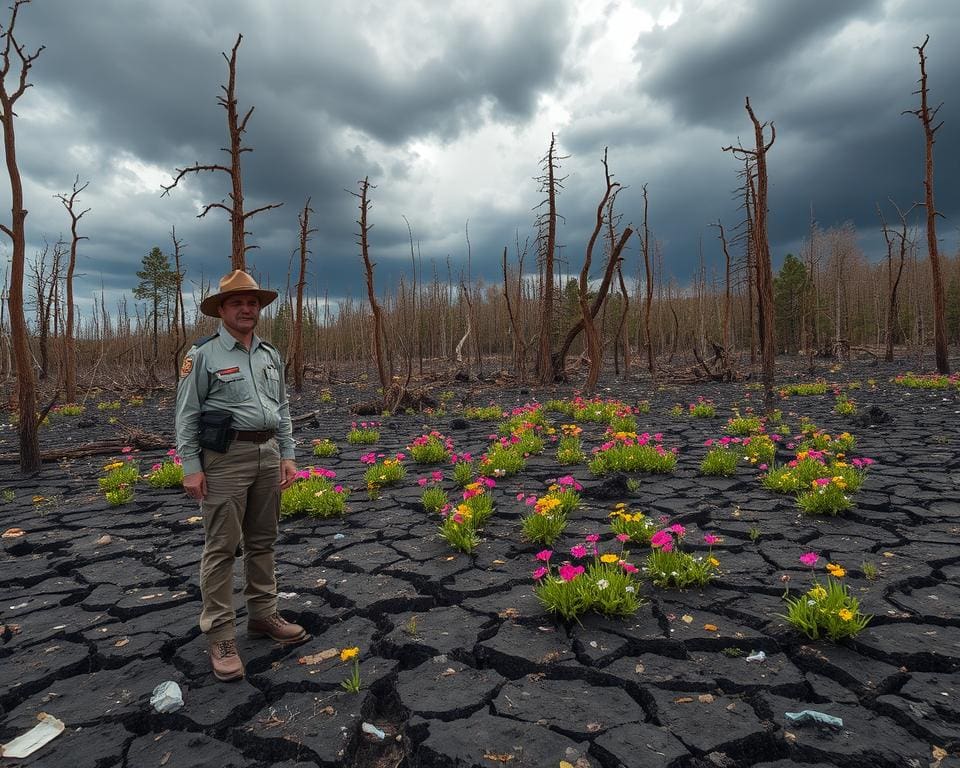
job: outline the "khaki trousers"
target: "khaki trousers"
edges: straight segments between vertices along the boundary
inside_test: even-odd
[[[203,449],[202,457],[207,486],[207,495],[201,504],[205,536],[200,582],[202,598],[201,629],[211,641],[234,639],[236,615],[233,602],[233,567],[238,544],[242,541],[246,584],[244,594],[249,618],[264,618],[276,612],[277,596],[274,553],[280,509],[280,456],[276,439],[260,444],[234,440],[225,454]]]

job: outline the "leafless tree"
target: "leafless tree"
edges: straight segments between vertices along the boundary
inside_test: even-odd
[[[556,151],[555,137],[552,133],[547,155],[543,159],[544,173],[540,178],[546,197],[539,207],[546,205],[546,210],[538,219],[538,243],[542,272],[541,300],[539,331],[538,362],[537,368],[539,384],[553,383],[555,373],[552,349],[554,296],[554,263],[557,245],[556,239],[558,215],[557,210],[557,199],[558,191],[563,188],[563,179],[557,176],[559,161],[566,158],[557,156]]]
[[[255,215],[267,210],[280,207],[283,203],[270,203],[248,211],[244,211],[244,196],[242,178],[241,158],[243,153],[251,152],[252,148],[243,146],[242,142],[248,121],[254,110],[253,106],[240,118],[237,108],[236,85],[236,70],[237,52],[242,40],[242,33],[237,39],[229,57],[222,53],[228,64],[228,84],[221,87],[225,94],[218,98],[218,103],[226,109],[230,142],[230,148],[221,148],[230,155],[230,165],[196,163],[189,167],[178,169],[172,183],[164,186],[162,196],[168,195],[186,175],[204,172],[223,172],[231,178],[230,203],[222,202],[208,203],[197,216],[202,219],[213,207],[224,210],[230,217],[232,234],[231,249],[231,270],[246,270],[246,252],[256,246],[246,244],[246,235],[250,234],[246,229],[247,221]]]
[[[298,217],[300,242],[299,247],[299,277],[296,288],[296,302],[294,311],[293,326],[287,353],[287,366],[293,370],[294,389],[298,392],[302,391],[304,379],[303,322],[303,297],[306,284],[306,268],[310,252],[308,246],[310,235],[318,230],[309,228],[309,216],[313,212],[310,206],[310,198],[308,197]]]
[[[86,189],[90,182],[79,184],[79,176],[76,176],[71,192],[56,195],[66,209],[71,221],[71,240],[65,281],[66,303],[66,321],[64,331],[64,348],[63,373],[65,397],[68,402],[75,402],[77,398],[77,369],[75,327],[75,313],[73,285],[79,241],[89,239],[78,234],[78,222],[90,209],[77,212],[75,208],[78,195]]]

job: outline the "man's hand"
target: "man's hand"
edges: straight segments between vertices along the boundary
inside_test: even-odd
[[[280,465],[280,491],[285,490],[291,486],[295,480],[298,471],[295,461],[287,459],[283,459]]]
[[[204,499],[207,494],[207,486],[204,472],[201,471],[184,476],[182,483],[184,489],[187,495],[194,499],[200,500]]]

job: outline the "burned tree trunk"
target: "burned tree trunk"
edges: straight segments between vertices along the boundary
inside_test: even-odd
[[[890,200],[900,219],[900,230],[895,231],[888,227],[879,205],[877,205],[877,212],[880,219],[887,250],[887,316],[885,326],[885,348],[884,361],[893,362],[894,356],[893,352],[895,336],[895,328],[898,305],[898,291],[902,276],[908,244],[912,245],[907,237],[907,217],[916,205],[915,203],[905,214],[892,200]],[[895,277],[893,273],[893,254],[896,240],[897,244],[898,262]]]
[[[173,275],[175,294],[174,316],[173,320],[174,340],[174,349],[172,357],[172,380],[176,383],[179,379],[179,362],[181,353],[186,343],[186,332],[185,313],[182,288],[183,275],[180,258],[184,245],[176,236],[175,227],[171,227],[171,236],[174,248],[174,275]]]
[[[306,283],[306,269],[309,251],[308,246],[309,236],[318,230],[309,228],[309,216],[312,212],[309,196],[302,211],[298,216],[300,240],[299,249],[299,276],[296,288],[296,299],[293,322],[293,327],[287,352],[287,365],[292,368],[294,388],[296,392],[302,392],[304,380],[303,323],[303,295]]]
[[[10,284],[8,296],[11,336],[17,379],[19,422],[18,426],[20,467],[23,472],[32,472],[39,469],[41,461],[37,432],[39,424],[36,415],[36,383],[24,311],[23,296],[25,264],[25,220],[27,213],[24,207],[22,180],[16,154],[15,117],[14,105],[29,87],[27,80],[30,68],[44,47],[29,55],[14,36],[18,10],[30,0],[15,0],[7,26],[0,36],[2,47],[0,54],[0,123],[3,133],[5,159],[11,190],[11,225],[0,224],[0,230],[10,238],[12,244]]]
[[[66,317],[64,331],[64,370],[63,377],[66,402],[76,402],[77,396],[76,373],[77,369],[74,310],[73,283],[79,241],[89,239],[78,235],[78,221],[91,209],[86,209],[78,213],[74,209],[78,194],[87,188],[89,181],[78,187],[80,177],[76,176],[70,195],[60,194],[56,196],[62,203],[71,219],[71,241],[65,282],[66,300]]]
[[[645,272],[645,296],[644,317],[643,321],[648,370],[652,382],[656,381],[656,371],[654,362],[653,345],[651,330],[651,314],[653,294],[653,278],[650,257],[650,233],[648,225],[648,196],[647,187],[645,183],[642,188],[643,194],[643,237],[641,245]]]
[[[372,227],[368,222],[368,215],[370,204],[368,196],[369,189],[374,188],[366,177],[359,182],[361,193],[350,193],[359,199],[360,218],[357,222],[360,228],[358,235],[365,275],[368,298],[373,318],[372,339],[373,353],[382,390],[386,398],[391,381],[385,362],[385,356],[389,351],[384,338],[382,309],[377,299],[374,287],[374,271],[375,263],[371,262],[369,254],[369,232]]]
[[[245,238],[249,233],[246,229],[247,220],[260,212],[279,207],[283,203],[272,203],[245,212],[242,178],[241,157],[244,152],[251,152],[252,148],[243,146],[242,139],[249,119],[254,111],[252,106],[241,119],[237,110],[236,85],[236,70],[237,52],[242,40],[242,33],[237,39],[229,57],[222,53],[228,64],[228,84],[221,87],[225,95],[218,97],[218,103],[226,109],[230,144],[229,148],[222,149],[230,155],[230,165],[196,163],[192,166],[176,170],[176,175],[172,183],[163,187],[163,195],[167,195],[187,174],[198,174],[204,171],[228,173],[231,182],[230,205],[222,202],[208,203],[196,217],[202,218],[213,208],[223,209],[229,216],[231,223],[231,270],[246,270],[245,253],[256,246],[246,245]]]
[[[773,281],[767,229],[767,178],[766,155],[775,141],[776,133],[773,123],[769,123],[771,135],[767,143],[764,133],[768,123],[759,123],[747,97],[745,105],[755,131],[755,149],[749,150],[740,145],[724,147],[725,150],[753,161],[755,175],[748,178],[750,197],[753,202],[749,240],[753,246],[757,284],[758,325],[765,407],[768,413],[772,412],[774,404],[773,390],[775,369]]]
[[[942,103],[931,110],[928,103],[928,93],[925,48],[929,40],[928,34],[921,46],[914,46],[919,55],[921,77],[919,78],[920,88],[913,93],[921,95],[921,107],[909,113],[917,116],[923,125],[925,141],[925,169],[924,180],[926,219],[926,233],[932,280],[935,358],[938,372],[942,374],[950,374],[946,331],[943,278],[936,233],[936,218],[939,214],[935,207],[933,183],[934,171],[933,146],[935,142],[935,133],[943,126],[943,121],[933,125]]]
[[[541,299],[539,330],[538,379],[541,385],[552,383],[555,375],[554,358],[552,351],[552,335],[554,300],[554,258],[556,249],[557,211],[557,190],[562,187],[562,179],[558,179],[556,175],[559,159],[556,154],[555,137],[552,133],[548,152],[543,161],[546,171],[540,179],[547,197],[541,205],[547,204],[547,211],[540,216],[538,223],[540,231],[539,241],[543,280],[540,301]]]

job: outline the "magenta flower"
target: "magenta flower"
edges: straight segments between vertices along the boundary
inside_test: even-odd
[[[667,530],[660,530],[653,534],[650,541],[651,545],[656,548],[663,548],[668,545],[672,545],[672,536]],[[671,551],[666,549],[663,551]]]
[[[589,543],[597,543],[600,539],[600,534],[590,534],[585,537],[585,540]]]
[[[121,453],[125,454],[130,453],[133,449],[129,446],[125,446],[121,448]]]
[[[715,544],[719,541],[719,537],[711,533],[709,533],[704,535],[704,539],[705,543],[711,546]]]
[[[628,542],[630,538],[629,534],[621,533],[622,534],[617,534],[616,538],[619,542],[623,543]]]
[[[343,486],[339,484],[334,487],[334,491],[339,494],[343,492]]]
[[[813,568],[819,559],[819,555],[814,552],[810,551],[802,554],[799,559],[802,564],[809,567]]]
[[[568,563],[563,564],[559,569],[559,574],[562,580],[567,582],[571,581],[584,572],[585,569],[581,566],[574,566]]]
[[[758,465],[758,469],[761,471],[765,471],[768,469],[768,465],[766,463],[762,463]]]
[[[546,549],[539,552],[535,556],[537,560],[544,562],[549,562],[553,554],[553,551]]]
[[[678,523],[670,526],[669,529],[670,531],[680,537],[684,536],[686,532],[685,527]]]
[[[634,573],[638,572],[638,568],[630,563],[625,561],[620,561],[620,564],[624,571],[628,573]]]
[[[576,545],[571,548],[570,552],[573,557],[577,559],[580,559],[586,556],[587,552],[586,547],[582,545]]]
[[[549,569],[545,567],[538,567],[533,573],[533,578],[538,581],[549,573]]]
[[[426,485],[428,481],[426,477],[422,477],[417,479],[417,484],[422,487]]]

